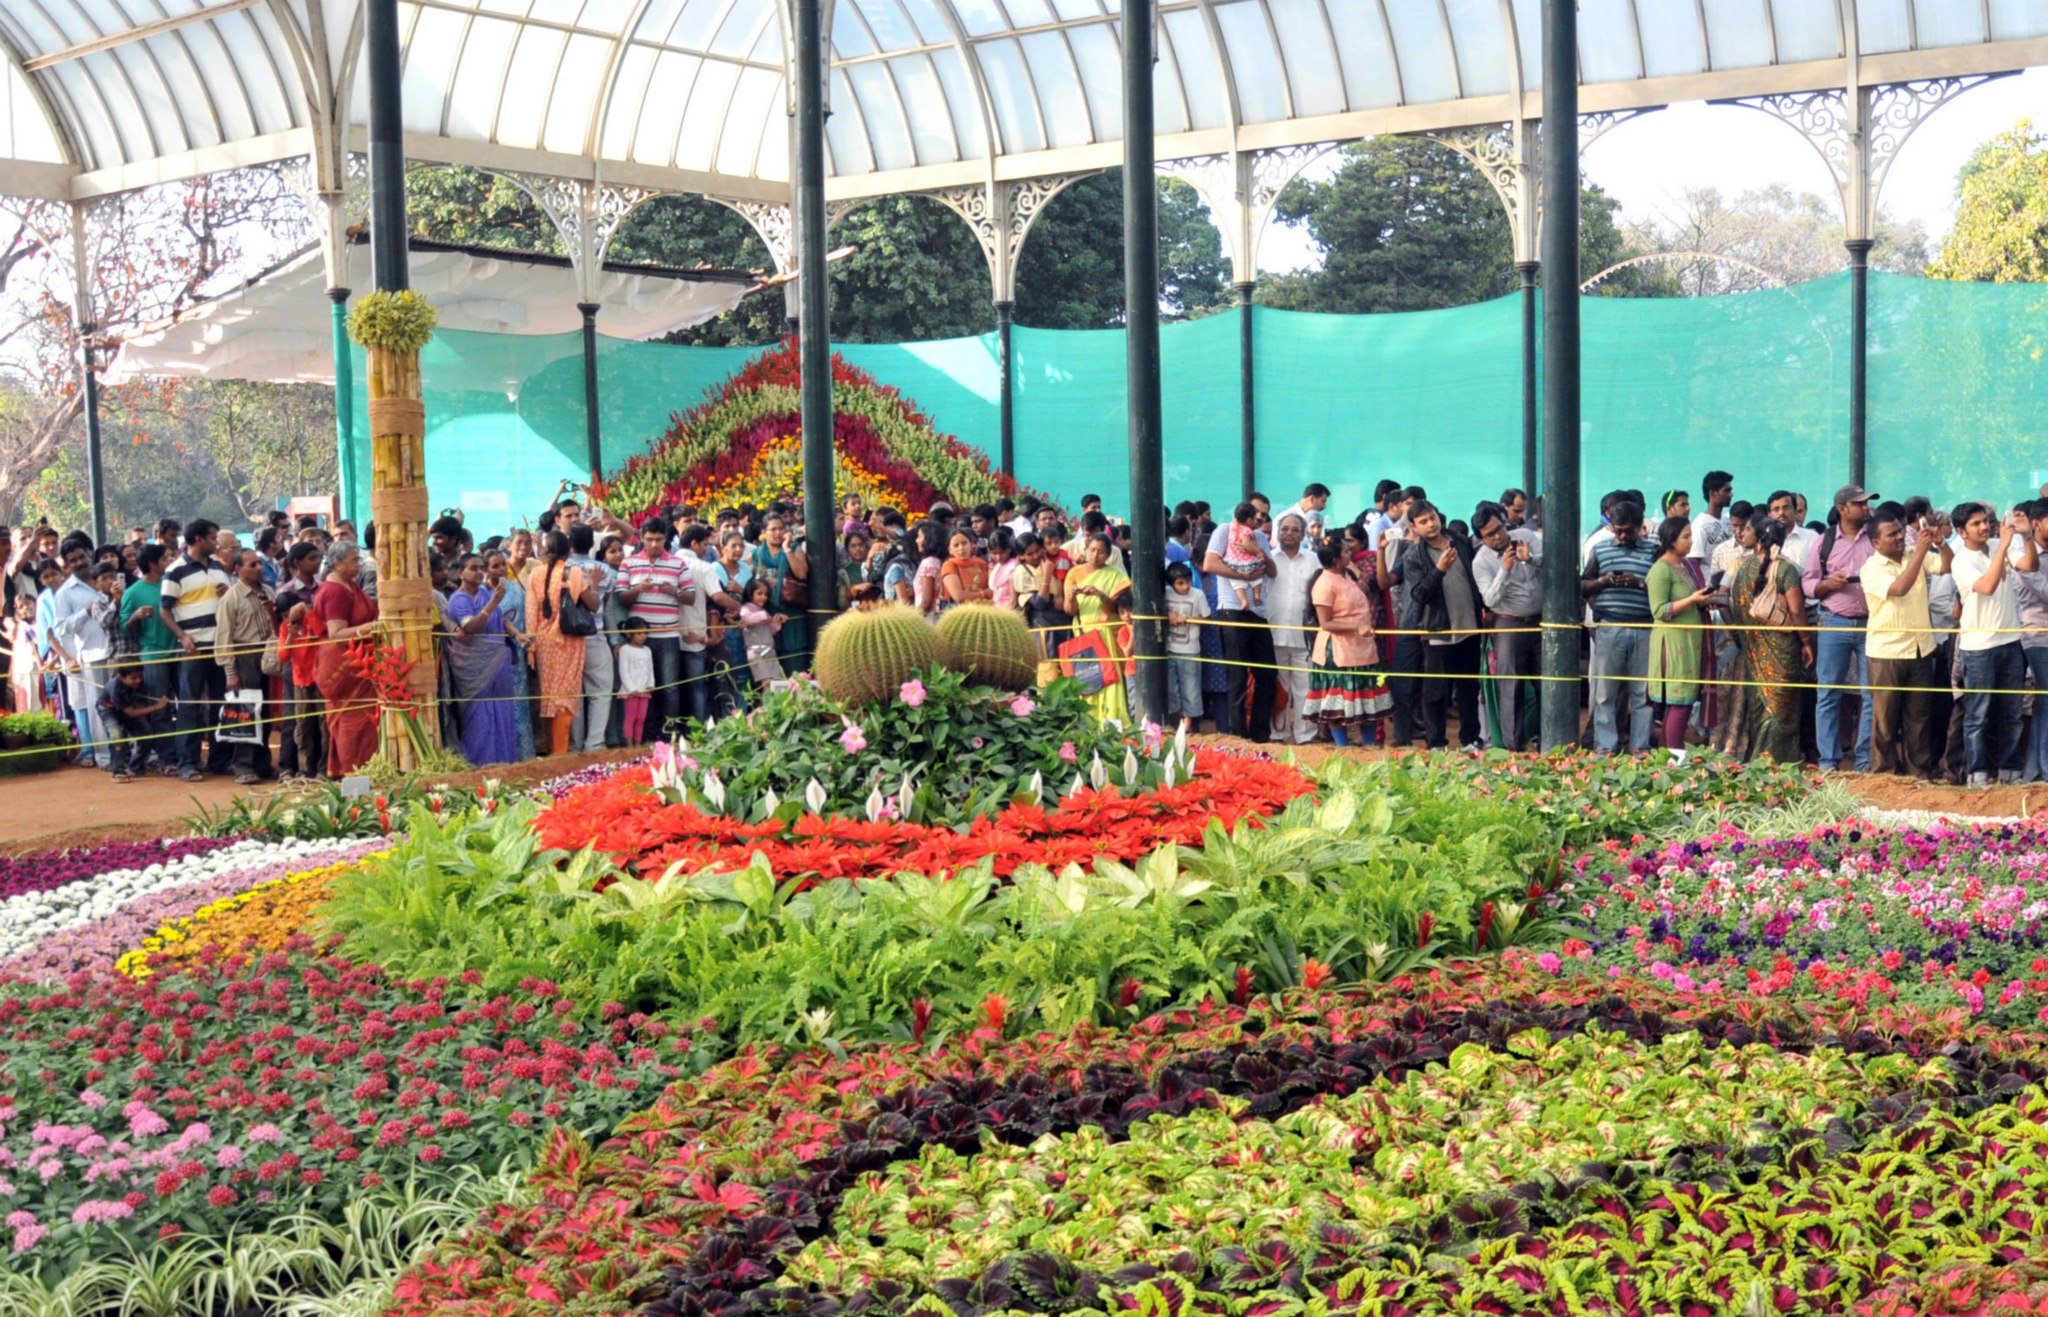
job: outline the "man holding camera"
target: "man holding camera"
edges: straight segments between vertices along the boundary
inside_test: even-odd
[[[1536,731],[1538,702],[1533,684],[1521,679],[1540,670],[1540,625],[1542,606],[1542,581],[1531,543],[1514,537],[1506,507],[1482,502],[1474,512],[1474,530],[1480,543],[1471,566],[1482,604],[1490,615],[1500,723],[1500,748],[1519,751],[1530,746]]]

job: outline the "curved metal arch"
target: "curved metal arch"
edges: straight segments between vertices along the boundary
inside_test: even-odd
[[[934,10],[946,26],[950,42],[956,50],[975,91],[981,113],[984,133],[984,153],[987,163],[986,177],[992,183],[995,177],[995,163],[1002,150],[1001,136],[985,74],[959,15],[954,0],[932,0]]]
[[[1215,52],[1226,108],[1228,134],[1234,153],[1243,119],[1241,105],[1234,66],[1229,48],[1225,42],[1216,13],[1215,0],[1198,0],[1198,8]],[[1185,84],[1185,68],[1176,61]],[[1193,126],[1191,112],[1189,126]]]
[[[182,98],[175,94],[163,61],[148,41],[134,43],[148,60],[172,105],[179,132],[187,149],[195,149],[201,145],[194,137],[193,126],[185,114]],[[173,41],[187,66],[187,70],[200,86],[206,112],[217,133],[221,121],[217,100],[186,38],[186,29],[178,28],[166,33]],[[154,6],[161,17],[169,17],[160,0],[154,0]],[[217,32],[214,40],[220,41]]]
[[[88,69],[81,60],[78,74],[90,85],[101,102],[116,142],[124,154],[128,154],[128,137],[132,126],[124,126],[122,116],[115,112],[109,101],[106,89],[100,85],[100,78]],[[147,116],[141,114],[142,98],[126,67],[116,60],[110,58],[109,62],[119,83],[125,85],[127,93],[140,118],[144,119],[142,130],[153,148],[156,144],[155,129],[146,122]],[[60,32],[64,29],[40,0],[19,0],[24,4],[32,4],[51,28]],[[88,19],[88,27],[100,36],[110,35],[102,32]]]
[[[1387,0],[1375,0],[1375,6],[1379,19],[1380,29],[1394,77],[1395,105],[1408,105],[1400,54],[1392,32],[1390,17],[1387,8]]]
[[[1641,17],[1636,0],[1626,0],[1626,10],[1628,14],[1635,52],[1637,56],[1637,75],[1639,79],[1648,77],[1646,51],[1644,40],[1642,34],[1643,30]]]
[[[265,5],[271,14],[291,56],[301,99],[306,108],[308,123],[315,123],[329,109],[328,94],[317,66],[319,62],[309,33],[303,28],[285,0],[265,0]],[[292,88],[286,87],[288,97]]]
[[[901,85],[891,64],[891,56],[885,52],[860,7],[851,0],[839,0],[838,8],[841,16],[850,12],[874,48],[903,124],[903,130],[910,149],[912,166],[923,162],[917,160],[916,143],[912,118]],[[871,159],[878,156],[876,142],[870,130],[869,141]],[[847,74],[849,92],[857,101],[858,95],[851,76]],[[726,115],[721,117],[721,134],[724,121],[730,112],[730,97]],[[950,136],[952,131],[949,117],[948,127]]]
[[[1436,6],[1445,41],[1454,99],[1461,99],[1465,96],[1462,70],[1459,64],[1457,38],[1449,17],[1447,0],[1436,0]]]
[[[1640,254],[1612,264],[1584,281],[1579,288],[1581,292],[1589,292],[1613,275],[1627,269],[1647,264],[1678,260],[1705,260],[1734,266],[1747,270],[1765,280],[1770,287],[1781,288],[1788,286],[1788,281],[1782,276],[1756,263],[1724,253],[1694,250],[1674,250]]]
[[[1270,3],[1260,3],[1258,8],[1273,46],[1276,59],[1280,65],[1280,87],[1285,117],[1291,119],[1295,114],[1295,100],[1293,84],[1285,48],[1281,43]]]

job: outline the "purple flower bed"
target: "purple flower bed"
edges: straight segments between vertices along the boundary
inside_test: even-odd
[[[212,902],[250,890],[266,882],[294,873],[351,862],[389,845],[379,838],[318,855],[271,859],[227,870],[203,882],[145,895],[127,903],[110,916],[45,941],[0,963],[0,981],[16,977],[39,979],[65,976],[82,971],[112,970],[116,961],[168,922],[188,916]]]
[[[110,843],[86,849],[13,857],[0,857],[0,899],[52,889],[100,874],[125,869],[141,869],[157,864],[210,853],[235,843],[236,837]]]
[[[531,788],[533,793],[558,800],[576,788],[605,780],[624,769],[635,766],[644,761],[636,759],[623,761],[595,764],[542,782]]]

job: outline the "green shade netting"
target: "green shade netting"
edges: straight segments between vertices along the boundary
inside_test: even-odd
[[[1846,274],[1782,289],[1704,299],[1583,299],[1582,491],[1588,515],[1607,488],[1696,489],[1709,467],[1735,472],[1738,496],[1760,498],[1779,486],[1804,491],[1818,508],[1848,476],[1849,278]],[[1514,297],[1446,311],[1360,316],[1254,311],[1258,485],[1284,503],[1312,479],[1331,485],[1340,516],[1361,507],[1382,476],[1422,484],[1454,518],[1521,478],[1520,302]],[[1981,496],[2003,504],[2032,493],[2048,475],[2048,286],[1967,284],[1871,275],[1868,437],[1870,485],[1890,497],[1924,492],[1944,504]],[[536,515],[561,479],[586,480],[581,338],[443,331],[422,354],[428,417],[428,482],[435,506],[460,505],[479,524],[493,527]],[[1128,506],[1124,335],[1119,331],[1056,331],[1014,330],[1014,435],[1018,479],[1074,505],[1083,493],[1100,493],[1113,510]],[[1236,311],[1161,328],[1165,498],[1205,498],[1226,509],[1240,493],[1240,313]],[[657,441],[669,422],[754,355],[754,349],[681,347],[599,338],[600,415],[607,470]],[[941,429],[993,456],[999,447],[999,372],[994,335],[920,343],[841,346],[842,355],[914,401]],[[351,507],[366,507],[369,460],[358,382]]]

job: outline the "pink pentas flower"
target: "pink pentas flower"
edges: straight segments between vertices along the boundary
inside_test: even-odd
[[[71,1218],[74,1224],[82,1225],[124,1219],[133,1215],[133,1209],[127,1202],[119,1200],[88,1200],[75,1209]]]
[[[1075,745],[1072,741],[1064,741],[1058,750],[1058,757],[1063,761],[1069,764],[1077,763],[1077,751]]]
[[[82,1091],[79,1095],[79,1101],[87,1108],[93,1110],[100,1110],[108,1105],[108,1099],[103,1095],[89,1088]]]
[[[275,1145],[284,1143],[284,1133],[278,1126],[268,1123],[261,1123],[250,1128],[245,1135],[246,1142]]]
[[[1009,708],[1013,715],[1019,718],[1028,718],[1034,711],[1036,706],[1028,695],[1019,694],[1009,703]]]
[[[225,1145],[218,1150],[215,1155],[216,1166],[221,1169],[231,1169],[242,1164],[244,1157],[242,1150],[234,1145]]]
[[[898,697],[907,705],[913,708],[920,707],[927,697],[927,690],[919,678],[912,678],[901,685]]]
[[[16,1230],[12,1245],[14,1253],[29,1252],[47,1236],[47,1229],[39,1225],[35,1225]]]

